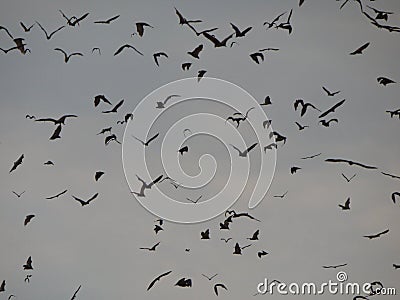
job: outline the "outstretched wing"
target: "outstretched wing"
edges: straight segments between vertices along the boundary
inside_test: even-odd
[[[258,145],[258,143],[254,143],[254,144],[250,146],[250,147],[245,150],[245,154],[246,154]]]

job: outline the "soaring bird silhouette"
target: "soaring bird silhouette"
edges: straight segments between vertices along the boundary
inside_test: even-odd
[[[252,28],[253,27],[248,27],[242,31],[235,25],[232,23],[230,23],[230,24],[233,29],[235,33],[235,37],[244,37]]]
[[[142,184],[141,188],[139,192],[131,192],[134,193],[136,196],[141,197],[145,197],[145,195],[144,193],[146,189],[150,189],[157,183],[162,179],[163,175],[160,175],[155,179],[149,183],[147,183],[137,175],[136,174],[137,179],[141,182],[142,182]]]
[[[158,52],[153,54],[153,58],[155,62],[156,65],[159,66],[158,58],[162,56],[168,58],[168,57],[167,53],[163,52]]]
[[[138,249],[142,250],[155,251],[156,251],[157,246],[161,243],[159,242],[157,243],[151,247],[141,247]]]
[[[326,92],[329,97],[332,97],[339,93],[340,93],[340,91],[330,92],[327,88],[323,86],[322,89]]]
[[[158,276],[152,281],[151,282],[148,287],[147,290],[148,291],[153,287],[156,282],[161,280],[164,277],[170,274],[173,271],[170,271],[166,272]]]
[[[34,214],[29,214],[31,215],[27,215],[24,220],[24,226],[28,225],[29,223],[35,216]]]
[[[31,256],[29,256],[26,262],[23,266],[23,269],[26,270],[33,270],[32,261],[32,260]]]
[[[47,32],[40,23],[36,21],[36,23],[41,29],[45,34],[47,40],[50,40],[53,36],[54,34],[58,32],[64,28],[65,28],[65,26],[61,26],[49,34]]]
[[[301,114],[299,115],[304,116],[307,111],[308,107],[310,107],[318,111],[321,111],[311,103],[307,102],[306,102],[302,99],[296,99],[294,103],[294,108],[296,112],[300,104],[301,107],[302,105]]]
[[[201,44],[196,47],[196,48],[191,51],[190,51],[186,53],[197,59],[201,58],[199,56],[204,47],[203,44]]]
[[[186,198],[187,200],[195,204],[202,198],[202,195],[201,195],[195,200],[193,200],[189,198]]]
[[[350,210],[350,197],[348,197],[344,205],[340,204],[338,206],[343,210]]]
[[[239,157],[247,157],[248,153],[258,145],[258,143],[255,143],[253,144],[249,147],[243,151],[242,151],[238,148],[235,146],[231,144],[229,145],[233,148],[238,151]]]
[[[72,195],[72,199],[73,198],[80,203],[82,207],[87,205],[98,197],[99,194],[97,193],[95,194],[87,200],[86,201],[76,197]]]
[[[124,49],[128,48],[132,49],[139,54],[143,56],[144,54],[138,50],[133,46],[129,44],[125,44],[121,46],[115,51],[114,56],[116,56],[121,53]]]
[[[215,48],[224,47],[228,46],[227,45],[227,42],[233,37],[233,33],[222,40],[217,39],[214,35],[210,34],[207,32],[203,32],[203,36],[212,42]]]
[[[24,191],[20,193],[18,193],[14,191],[12,191],[13,194],[17,196],[17,198],[19,198],[26,192]]]
[[[202,276],[206,278],[210,281],[218,275],[219,274],[216,274],[212,276],[206,276],[208,275],[201,274]]]
[[[67,114],[69,115],[64,115],[59,118],[60,119],[48,118],[44,118],[36,119],[35,122],[51,122],[55,124],[53,125],[65,125],[65,122],[67,118],[74,118],[78,117],[77,115]]]
[[[137,22],[136,25],[136,30],[139,36],[142,37],[144,34],[145,27],[154,28],[154,27],[147,23],[143,22]]]
[[[120,15],[115,15],[117,16],[114,16],[106,20],[102,20],[94,21],[95,24],[109,24],[114,21],[120,17]]]
[[[259,237],[259,230],[256,230],[250,238],[247,238],[247,239],[255,241],[253,240],[259,240],[258,235]]]
[[[157,133],[145,142],[139,139],[132,135],[132,137],[138,141],[144,146],[146,147],[150,145],[149,144],[159,136],[159,133]]]
[[[106,111],[102,111],[102,113],[106,114],[111,113],[117,113],[118,109],[123,105],[124,101],[124,99],[120,100],[111,110]]]
[[[47,197],[46,200],[50,200],[55,199],[61,196],[66,193],[67,193],[68,190],[67,189],[53,196]]]
[[[257,254],[258,257],[261,258],[269,253],[264,250],[261,251],[260,250]]]
[[[276,17],[270,22],[267,22],[267,21],[263,23],[263,26],[268,25],[268,28],[267,29],[274,27],[272,26],[277,26],[276,22],[280,21],[278,20],[287,12],[284,12],[280,14]]]
[[[363,54],[363,52],[370,44],[370,42],[368,42],[364,44],[349,54],[352,55]]]
[[[400,179],[400,176],[395,175],[383,172],[380,173],[386,176],[390,177],[394,179]]]
[[[350,165],[351,166],[358,166],[367,169],[377,169],[377,167],[366,165],[360,163],[345,159],[341,159],[329,158],[324,160],[327,162],[336,163],[346,163]]]
[[[156,104],[157,104],[156,108],[161,109],[165,108],[166,103],[171,99],[178,97],[182,97],[180,95],[172,94],[174,95],[170,95],[166,97],[164,101],[157,101]]]
[[[181,12],[180,13],[176,7],[174,7],[175,11],[175,12],[177,15],[179,19],[179,24],[182,25],[190,25],[192,23],[200,23],[203,21],[201,20],[188,20],[183,16]]]
[[[298,127],[299,131],[301,131],[307,128],[309,128],[309,126],[307,125],[301,125],[300,123],[296,122],[295,123]]]
[[[79,286],[75,292],[74,293],[72,297],[71,296],[71,300],[75,300],[77,295],[81,288],[81,285],[79,285]]]
[[[339,107],[344,104],[345,100],[344,98],[343,100],[342,100],[335,104],[330,108],[324,112],[320,115],[317,117],[322,118],[333,112],[335,112],[335,110]]]
[[[22,154],[13,164],[12,168],[10,169],[9,173],[11,173],[16,170],[18,166],[20,166],[22,163],[24,158],[24,154]]]
[[[363,236],[367,238],[370,239],[374,239],[378,238],[383,235],[388,233],[389,231],[389,229],[387,229],[383,231],[376,234],[368,235]]]
[[[310,159],[320,156],[322,153],[318,153],[316,154],[315,154],[307,156],[301,158],[299,158],[303,160]]]
[[[214,285],[214,291],[217,297],[219,295],[218,292],[218,288],[222,288],[226,290],[228,290],[226,286],[225,285],[221,283],[218,283]]]
[[[280,195],[275,195],[272,197],[279,198],[283,198],[287,195],[288,191],[287,190],[284,194]]]
[[[322,268],[329,269],[333,268],[334,269],[342,267],[347,266],[347,263],[343,263],[345,264],[332,265],[328,265],[322,266]]]
[[[384,86],[388,86],[386,85],[391,84],[397,83],[391,79],[381,76],[382,77],[378,77],[377,79],[378,83]]]
[[[342,178],[343,176],[345,180],[349,183],[357,174],[356,173],[351,177],[349,178],[342,173],[341,172]]]
[[[188,287],[188,288],[192,287],[192,280],[190,279],[182,278],[177,281],[179,282],[176,282],[175,286],[182,287]]]
[[[268,94],[265,98],[263,103],[260,103],[261,106],[265,106],[270,105],[272,104],[271,99],[269,95]]]
[[[28,33],[26,32],[30,32],[30,31],[33,27],[35,24],[35,23],[28,27],[21,21],[20,24],[24,31],[24,32]]]
[[[87,17],[88,17],[89,13],[86,13],[84,14],[80,17],[73,16],[71,17],[67,17],[60,9],[59,11],[66,20],[67,21],[67,25],[74,27],[76,25],[80,25],[79,23]]]

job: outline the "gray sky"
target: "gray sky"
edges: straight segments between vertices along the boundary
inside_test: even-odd
[[[386,286],[399,288],[399,272],[393,269],[392,263],[400,264],[400,207],[391,201],[390,194],[399,189],[399,181],[381,175],[379,171],[400,175],[398,157],[400,120],[391,117],[384,111],[400,109],[398,84],[382,87],[375,79],[381,75],[400,82],[400,61],[396,59],[400,44],[398,34],[376,29],[362,16],[358,6],[352,0],[340,11],[341,2],[308,0],[299,8],[296,0],[260,1],[159,1],[103,1],[20,0],[1,3],[0,22],[16,37],[24,37],[32,53],[23,56],[15,51],[0,57],[0,152],[0,206],[0,281],[6,280],[6,291],[0,299],[14,293],[18,299],[69,299],[81,283],[78,299],[188,299],[214,298],[213,283],[223,282],[230,290],[221,292],[220,299],[247,299],[256,292],[257,284],[267,278],[288,282],[325,282],[336,277],[337,270],[325,270],[321,266],[345,263],[349,281],[362,283],[379,280]],[[228,232],[220,232],[219,225],[223,216],[203,223],[188,225],[165,222],[164,231],[155,236],[153,230],[155,216],[149,213],[132,197],[123,172],[121,146],[114,143],[104,147],[104,136],[95,135],[103,128],[110,126],[122,141],[125,126],[116,124],[154,89],[175,80],[195,76],[200,69],[206,69],[208,76],[227,80],[243,88],[260,102],[270,94],[273,104],[265,109],[274,129],[288,137],[288,142],[278,149],[276,174],[266,199],[251,212],[261,223],[238,219]],[[200,29],[218,27],[217,37],[225,37],[232,32],[229,21],[242,28],[254,26],[248,35],[231,48],[214,49],[210,42],[179,25],[174,6],[188,18],[203,19]],[[318,112],[310,110],[302,119],[293,109],[293,101],[299,98],[312,102],[323,111],[342,99],[347,101],[334,115],[340,122],[327,129],[318,125]],[[90,14],[78,28],[66,27],[48,42],[37,25],[26,35],[18,22],[30,25],[37,19],[49,32],[66,23],[58,9],[69,15]],[[48,141],[54,126],[25,119],[25,114],[57,118],[65,113],[78,115],[77,119],[69,119],[63,128],[61,141]],[[261,24],[292,8],[293,34],[271,28],[268,32]],[[126,99],[117,115],[100,114],[108,106],[93,107],[93,96],[104,93],[113,103]],[[393,12],[388,23],[400,26],[400,3],[395,0],[381,0],[364,3]],[[378,166],[378,172],[325,163],[327,157],[342,157]],[[220,237],[230,237],[244,246],[255,229],[260,229],[260,240],[244,251],[242,256],[232,256],[234,242],[222,243]],[[224,148],[216,142],[201,138],[197,141],[193,138],[194,157],[213,151],[201,144],[215,145],[215,158],[224,155]],[[267,53],[264,61],[260,66],[251,61],[249,54],[266,47],[278,47],[280,51]],[[175,191],[171,185],[162,189],[179,200],[200,195],[200,190]],[[146,29],[144,37],[131,36],[136,21],[149,22],[154,28]],[[158,130],[183,116],[178,107],[167,113]],[[84,53],[84,57],[72,57],[67,65],[55,47]],[[128,49],[114,58],[115,49],[128,42],[146,54],[142,57]],[[87,198],[97,192],[100,197],[82,209],[70,195]],[[147,293],[146,288],[153,278],[168,270],[174,271]],[[174,285],[181,277],[193,278],[192,289],[177,289]],[[201,44],[205,46],[200,59],[195,61],[185,53]],[[248,189],[233,207],[238,211],[247,211]],[[160,68],[153,63],[152,53],[166,51],[170,58],[160,61]],[[362,56],[349,56],[350,52],[366,42],[372,43]],[[93,21],[117,15],[122,16],[110,25],[94,25]],[[0,31],[0,48],[8,48],[14,45],[4,31]],[[375,233],[390,228],[389,234],[376,240],[367,240],[363,235]],[[14,173],[8,173],[13,163],[23,152],[25,156],[24,163]],[[33,260],[34,271],[28,273],[21,268],[30,255]],[[153,246],[158,240],[161,244],[155,253],[140,251],[139,247]],[[351,210],[343,213],[338,206],[351,196]],[[211,232],[211,241],[200,241],[200,232],[208,228]],[[182,165],[190,172],[198,168],[197,162],[182,161]],[[335,97],[327,97],[321,86],[342,92]],[[44,199],[68,188],[67,194],[50,202]],[[92,177],[97,170],[104,170],[105,174],[97,184]],[[22,226],[26,214],[37,215],[27,227]],[[181,71],[181,63],[193,61],[192,68],[186,72]],[[226,117],[232,112],[206,107],[202,110],[212,110]],[[300,160],[304,155],[323,153],[313,160]],[[220,186],[217,180],[204,195],[210,195]],[[311,127],[301,132],[297,130],[294,121]],[[358,174],[349,184],[341,176],[342,171],[347,176]],[[296,175],[289,174],[292,165],[303,167]],[[260,261],[256,253],[263,249],[270,253]],[[348,299],[352,297],[323,295],[323,299]],[[210,283],[202,274],[220,274]],[[102,55],[90,54],[93,47],[101,47]],[[29,284],[23,283],[27,273],[34,275]],[[26,192],[20,199],[12,195],[13,191]],[[53,168],[42,165],[47,160],[55,161]],[[284,199],[272,197],[289,191]],[[247,127],[243,126],[240,131],[248,138]],[[278,300],[281,295],[263,296]],[[149,168],[158,173],[156,163]]]

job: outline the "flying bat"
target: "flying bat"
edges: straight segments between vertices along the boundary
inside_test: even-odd
[[[355,165],[366,169],[377,169],[377,167],[365,165],[357,162],[352,161],[345,159],[339,159],[329,158],[325,160],[326,162],[339,163],[346,163],[350,165],[351,166]]]
[[[97,193],[92,196],[92,197],[85,201],[72,195],[73,198],[80,203],[82,207],[87,205],[91,203],[89,202],[91,202],[98,197],[98,193]]]
[[[218,295],[218,288],[222,288],[226,290],[227,290],[227,288],[224,284],[220,283],[218,283],[214,285],[214,291],[217,297]]]
[[[110,18],[106,20],[104,20],[94,21],[95,24],[109,24],[113,21],[119,18],[120,16],[121,15],[117,15],[115,16]]]
[[[67,193],[68,190],[67,189],[53,196],[48,197],[45,199],[50,200],[57,198],[66,193]]]
[[[45,34],[46,35],[46,39],[49,40],[51,39],[54,34],[58,32],[64,28],[65,28],[65,26],[61,26],[49,34],[47,32],[40,23],[36,21],[36,23],[41,29]]]
[[[36,216],[32,214],[28,215],[25,217],[24,223],[24,226],[28,225],[31,220]]]
[[[238,148],[235,146],[231,144],[229,145],[233,146],[231,147],[238,151],[239,155],[239,157],[247,157],[248,153],[258,145],[258,143],[255,143],[253,144],[249,147],[243,151],[242,151]]]
[[[164,52],[158,52],[153,54],[153,58],[155,62],[156,65],[159,66],[158,58],[162,56],[166,57],[167,59],[168,57],[168,55]]]
[[[344,99],[340,101],[324,112],[318,117],[321,118],[322,118],[329,114],[333,112],[345,102],[345,99]]]
[[[132,49],[139,54],[143,56],[143,53],[138,50],[133,46],[129,44],[126,44],[121,46],[115,51],[114,56],[116,56],[121,53],[124,49],[128,48]]]
[[[156,277],[149,285],[147,289],[148,292],[152,287],[153,287],[156,282],[162,280],[160,279],[170,274],[173,271],[169,271],[167,272],[166,272]]]
[[[159,136],[159,133],[156,134],[145,142],[139,139],[132,135],[132,137],[138,141],[144,146],[146,147],[150,145],[149,144]]]
[[[13,164],[13,165],[9,172],[10,173],[17,169],[17,167],[21,165],[23,161],[24,157],[24,154],[22,154]]]
[[[332,97],[339,93],[340,93],[340,91],[330,92],[327,88],[323,86],[322,89],[326,92],[329,97]]]
[[[370,235],[363,236],[369,239],[373,239],[378,238],[382,235],[387,234],[389,231],[389,229],[387,229],[379,233],[371,235]]]
[[[184,287],[192,287],[192,281],[191,279],[181,278],[175,285],[175,286]]]
[[[363,52],[370,44],[370,42],[368,42],[364,44],[349,54],[352,55],[363,54]]]
[[[151,247],[142,247],[138,249],[142,250],[155,251],[157,246],[161,243],[159,242],[157,243]]]
[[[347,266],[347,263],[344,264],[334,265],[321,266],[324,268],[327,269],[333,268],[334,269],[342,267]]]
[[[348,197],[344,205],[340,204],[338,206],[343,210],[350,210],[350,197]]]
[[[23,265],[23,269],[26,270],[33,270],[32,263],[32,259],[30,255],[26,262],[27,263]]]
[[[72,297],[71,296],[71,300],[77,299],[76,298],[76,297],[81,288],[81,285],[79,285],[79,286],[75,292],[74,293]]]
[[[102,111],[102,113],[106,114],[107,113],[117,113],[118,109],[123,105],[124,101],[124,99],[120,100],[111,110],[106,111]]]

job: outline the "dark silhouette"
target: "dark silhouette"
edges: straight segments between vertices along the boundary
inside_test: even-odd
[[[148,247],[142,247],[138,249],[142,250],[155,251],[156,251],[157,246],[161,243],[159,242],[157,243],[151,247],[150,248]]]
[[[26,270],[33,270],[32,261],[32,259],[30,255],[26,262],[27,263],[23,265],[23,269]]]
[[[132,137],[138,141],[144,146],[146,147],[150,145],[149,144],[159,136],[159,133],[157,133],[145,142],[139,139],[132,135]]]
[[[345,264],[333,265],[329,265],[325,266],[321,266],[326,269],[330,269],[332,268],[334,269],[342,267],[347,266],[347,263],[343,263]]]
[[[382,235],[387,234],[389,231],[389,229],[387,229],[379,233],[371,235],[366,235],[363,237],[365,237],[369,239],[373,239],[378,238]]]
[[[36,21],[36,22],[41,29],[45,34],[46,35],[46,39],[49,40],[53,37],[54,34],[58,32],[64,28],[65,28],[65,26],[61,26],[49,34],[47,32],[42,26],[39,22]]]
[[[34,214],[29,214],[31,215],[27,215],[25,218],[24,222],[24,226],[28,225],[29,223],[35,216]]]
[[[351,177],[349,178],[342,173],[341,174],[345,179],[348,183],[357,175],[356,173]]]
[[[365,165],[357,162],[352,161],[345,159],[339,159],[329,158],[325,160],[326,162],[339,163],[346,163],[350,165],[351,166],[355,165],[366,169],[377,169],[377,167]]]
[[[391,79],[384,77],[380,76],[382,77],[378,77],[377,79],[378,83],[384,86],[387,86],[389,84],[397,83]]]
[[[214,291],[216,295],[217,297],[218,295],[218,288],[222,288],[226,290],[227,290],[227,288],[224,284],[220,283],[216,284],[214,286]]]
[[[143,22],[137,22],[136,25],[136,30],[139,36],[142,37],[144,35],[144,31],[145,27],[147,27],[154,28],[154,27],[147,23]]]
[[[210,277],[203,274],[201,274],[202,276],[206,278],[210,281],[218,275],[219,274],[216,274]]]
[[[333,122],[334,122],[338,123],[338,119],[337,118],[333,118],[329,120],[320,120],[319,122],[322,126],[326,127],[330,127],[330,123]]]
[[[364,44],[349,54],[352,55],[363,54],[363,52],[370,44],[370,42],[368,42]]]
[[[295,174],[297,171],[302,169],[302,168],[294,166],[293,168],[292,166],[290,170],[291,174]]]
[[[105,95],[96,95],[94,98],[94,106],[97,107],[100,103],[102,101],[110,105],[112,105],[112,103],[107,99]]]
[[[201,232],[201,238],[202,240],[206,240],[210,239],[210,232],[208,228],[207,230],[206,230],[203,232]]]
[[[10,169],[9,173],[11,173],[16,170],[18,166],[20,166],[22,163],[24,158],[24,154],[22,154],[13,164],[12,168]]]
[[[148,292],[154,285],[157,281],[160,281],[160,279],[170,274],[173,271],[169,271],[167,272],[166,272],[156,277],[149,285],[147,289]]]
[[[180,97],[180,95],[169,95],[163,102],[159,101],[155,103],[157,104],[156,108],[162,109],[165,108],[166,103],[171,99],[176,97]]]
[[[333,112],[345,102],[345,99],[344,99],[340,101],[324,112],[318,117],[321,118],[322,118]]]
[[[247,245],[243,247],[240,247],[239,243],[236,243],[235,246],[233,254],[236,255],[242,255],[242,250],[246,248],[251,246],[252,244]]]
[[[153,58],[155,62],[156,65],[159,66],[158,58],[162,56],[168,58],[168,55],[164,52],[158,52],[153,54]]]
[[[92,197],[85,201],[72,195],[73,198],[80,203],[82,207],[87,205],[98,197],[99,194],[97,193],[92,196]]]
[[[235,37],[244,37],[252,28],[253,27],[248,27],[242,31],[236,26],[232,23],[230,23],[230,24],[233,29],[235,33]]]
[[[95,174],[94,178],[96,182],[105,174],[103,171],[97,171]]]
[[[181,148],[177,151],[181,154],[179,155],[183,155],[186,151],[187,153],[189,149],[188,146],[185,146]]]
[[[35,24],[35,23],[28,27],[26,26],[25,25],[21,20],[20,24],[21,26],[24,30],[25,33],[30,32],[30,31],[33,27]]]
[[[79,285],[79,286],[75,292],[74,293],[72,297],[71,296],[71,300],[77,299],[76,298],[76,297],[81,288],[81,285]]]
[[[94,21],[95,24],[109,24],[114,21],[120,17],[120,15],[115,15],[117,16],[114,16],[106,20],[104,20]]]
[[[340,204],[338,206],[343,210],[350,210],[350,197],[348,197],[344,205]]]
[[[329,97],[332,97],[339,93],[340,93],[340,91],[330,92],[327,88],[323,86],[322,89],[326,92]]]
[[[120,100],[111,110],[105,111],[103,111],[101,112],[105,114],[110,113],[117,113],[118,109],[123,105],[124,101],[124,99]]]
[[[242,151],[238,148],[235,146],[231,144],[229,145],[233,148],[238,151],[239,155],[239,157],[247,157],[248,153],[258,145],[258,143],[255,143],[253,144],[249,147],[243,151]]]
[[[150,189],[157,183],[162,179],[163,175],[160,175],[155,179],[149,183],[148,184],[142,179],[137,175],[136,174],[137,179],[141,182],[142,182],[142,186],[139,192],[131,192],[134,193],[136,196],[141,197],[145,197],[145,195],[144,193],[146,189]]]
[[[307,102],[303,102],[305,101],[301,99],[296,99],[294,103],[294,108],[296,112],[300,104],[302,106],[301,113],[301,117],[304,116],[307,111],[308,107],[310,107],[318,111],[321,111],[311,103]]]
[[[136,49],[135,47],[129,44],[126,44],[121,46],[115,51],[114,56],[116,56],[121,53],[124,49],[128,48],[132,49],[139,54],[143,56],[144,54]]]
[[[175,285],[175,286],[182,287],[192,287],[192,281],[191,279],[181,278]]]
[[[250,238],[247,238],[247,239],[255,241],[253,240],[259,240],[258,235],[259,237],[259,230],[256,230]]]
[[[66,193],[67,193],[68,190],[67,189],[53,196],[48,197],[45,199],[50,200],[57,198]]]

